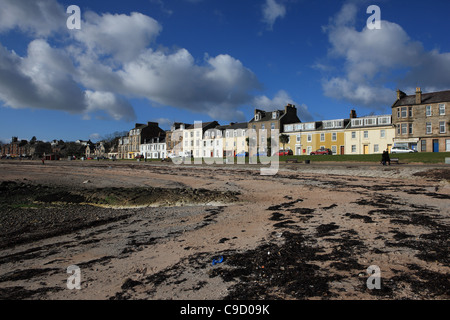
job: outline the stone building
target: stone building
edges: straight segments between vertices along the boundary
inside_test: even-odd
[[[427,93],[422,93],[421,88],[417,88],[415,95],[407,95],[398,89],[397,94],[397,100],[392,106],[392,120],[395,127],[395,137],[394,142],[396,146],[406,146],[421,152],[450,152],[450,136],[449,132],[450,114],[450,90],[446,91]]]

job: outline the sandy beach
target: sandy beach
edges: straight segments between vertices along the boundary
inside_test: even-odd
[[[42,163],[38,161],[0,161],[0,299],[85,300],[147,299],[152,300],[220,300],[224,299],[279,300],[329,299],[333,300],[380,299],[386,300],[409,299],[449,299],[450,169],[449,165],[426,165],[416,164],[384,166],[364,163],[281,164],[275,176],[262,176],[257,165],[178,165],[157,162],[63,161]],[[71,290],[68,286],[69,266],[78,266],[80,273],[80,288]],[[366,285],[370,275],[367,269],[372,266],[379,267],[381,287],[371,289]]]

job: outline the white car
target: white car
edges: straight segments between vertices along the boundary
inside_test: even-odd
[[[406,147],[398,146],[399,147],[394,147],[391,149],[391,153],[393,154],[398,153],[414,153],[418,151],[416,150],[414,150]]]

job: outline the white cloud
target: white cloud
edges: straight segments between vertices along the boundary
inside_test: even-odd
[[[101,136],[99,133],[93,133],[89,135],[89,139],[94,142],[96,142],[100,140],[101,140],[102,137]]]
[[[264,95],[262,96],[255,97],[253,104],[256,108],[267,111],[271,111],[284,108],[288,104],[292,104],[296,106],[297,110],[297,114],[301,121],[312,121],[313,117],[309,111],[307,105],[298,103],[293,100],[286,91],[280,89],[275,95],[273,99],[271,99]]]
[[[359,8],[353,3],[347,3],[324,29],[328,36],[330,44],[329,57],[335,65],[335,60],[343,60],[342,72],[338,72],[321,64],[319,69],[330,74],[322,80],[322,84],[325,95],[337,99],[341,99],[356,105],[379,109],[392,105],[395,100],[395,89],[388,85],[394,83],[401,89],[416,87],[419,82],[422,87],[446,89],[450,86],[450,53],[441,53],[437,51],[427,52],[421,43],[410,38],[406,32],[400,25],[387,21],[381,21],[381,30],[369,30],[366,26],[359,32],[355,26],[355,17]]]
[[[56,31],[62,31],[66,30],[66,23],[67,17],[64,8],[54,0],[2,0],[0,4],[0,33],[9,31],[16,28],[24,32],[30,33],[35,36],[48,36]]]
[[[108,13],[101,16],[93,12],[87,12],[84,16],[85,20],[80,30],[70,33],[80,42],[87,47],[89,52],[99,56],[103,55],[107,56],[110,55],[120,62],[131,61],[141,54],[147,47],[159,34],[162,28],[158,22],[152,18],[142,14],[134,12],[130,15],[120,14],[113,15]]]
[[[123,119],[127,121],[133,121],[136,117],[134,110],[130,103],[126,100],[110,92],[95,92],[87,90],[86,93],[87,114],[94,113],[98,111],[102,111],[107,114],[112,118],[116,120],[120,120]]]
[[[277,19],[281,18],[285,18],[284,17],[286,13],[286,8],[285,6],[281,4],[276,2],[276,0],[266,0],[262,7],[263,18],[263,22],[266,24],[269,30],[272,30],[275,23]]]
[[[82,29],[69,31],[71,42],[59,38],[34,40],[29,45],[27,55],[20,56],[0,45],[0,99],[4,104],[13,108],[32,108],[62,110],[83,115],[85,119],[105,117],[116,119],[133,120],[136,116],[133,108],[127,99],[138,98],[145,98],[152,104],[166,105],[206,114],[218,120],[244,120],[244,115],[238,108],[251,102],[253,98],[252,92],[262,87],[256,76],[237,59],[226,54],[220,54],[214,57],[206,55],[203,61],[197,62],[187,49],[170,50],[158,45],[154,42],[162,29],[156,20],[140,13],[122,14],[100,14],[88,12],[83,15]],[[39,0],[47,5],[58,6],[55,0]],[[48,43],[61,43],[62,47],[55,49]],[[34,26],[45,24],[45,19],[40,19]],[[10,28],[14,23],[4,23],[5,29]],[[22,29],[33,35],[37,33],[24,28]],[[47,30],[53,30],[53,25],[49,25]],[[22,7],[16,6],[17,11]]]

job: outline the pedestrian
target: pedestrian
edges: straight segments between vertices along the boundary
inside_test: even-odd
[[[383,166],[385,166],[387,161],[387,156],[388,158],[387,152],[384,150],[382,154],[381,162]]]
[[[391,166],[389,152],[387,149],[385,152],[386,156],[385,154],[386,161],[390,167],[390,164]]]
[[[45,165],[45,158],[43,156],[42,160],[42,164]]]

